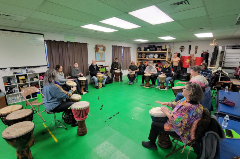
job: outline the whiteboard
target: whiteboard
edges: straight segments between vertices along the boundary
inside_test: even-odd
[[[0,68],[17,67],[34,66],[38,66],[47,65],[46,56],[45,50],[44,39],[43,35],[39,34],[10,31],[6,31],[0,30]]]

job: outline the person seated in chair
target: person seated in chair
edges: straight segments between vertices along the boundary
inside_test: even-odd
[[[157,69],[153,66],[153,62],[151,60],[150,62],[149,60],[148,65],[145,70],[144,73],[147,74],[151,74],[150,78],[152,82],[152,84],[151,88],[154,88],[156,78],[157,74]],[[141,86],[144,86],[144,81],[145,77],[143,74],[142,78],[142,82]]]
[[[128,71],[131,73],[135,72],[135,75],[133,79],[130,79],[129,73],[127,76],[129,80],[128,84],[133,84],[133,82],[137,76],[139,74],[137,73],[139,70],[137,66],[136,66],[134,61],[132,61],[130,66],[129,67]]]
[[[201,69],[200,74],[205,77],[209,84],[211,83],[212,73],[212,72],[209,68],[208,70],[208,66],[207,63],[203,63],[199,66],[201,66]]]
[[[203,110],[203,106],[199,103],[203,98],[203,92],[201,88],[198,84],[189,82],[183,87],[183,94],[185,98],[177,102],[160,102],[156,101],[156,103],[158,103],[162,105],[166,105],[173,108],[173,112],[170,112],[170,110],[164,106],[160,107],[161,110],[168,118],[166,122],[157,122],[153,121],[151,125],[151,128],[150,133],[148,139],[151,141],[144,142],[143,140],[142,144],[145,148],[149,148],[157,151],[157,147],[155,143],[158,136],[159,135],[160,135],[158,144],[161,148],[165,148],[166,149],[171,148],[172,144],[169,135],[176,137],[180,137],[183,143],[186,144],[191,141],[190,140],[190,133],[191,127],[194,121],[202,117]]]
[[[120,81],[123,82],[122,80],[122,76],[121,65],[118,61],[118,58],[115,58],[115,61],[112,63],[110,71],[111,75],[111,79],[112,77],[113,79],[115,70],[121,71],[120,72]]]
[[[43,103],[44,106],[47,111],[52,112],[61,112],[66,111],[70,113],[72,112],[71,109],[69,109],[70,106],[76,102],[74,102],[66,101],[66,99],[70,98],[75,90],[76,90],[76,87],[72,87],[70,91],[67,92],[62,89],[63,88],[59,86],[56,81],[57,79],[57,74],[56,70],[52,69],[47,70],[44,77],[44,86],[42,92],[44,96]],[[72,125],[73,127],[79,125],[73,117]]]
[[[82,91],[81,93],[80,85],[77,79],[70,79],[69,80],[70,76],[67,76],[65,79],[64,74],[62,71],[63,71],[63,66],[59,65],[56,65],[55,69],[57,72],[57,80],[62,88],[66,91],[69,91],[66,85],[66,82],[69,81],[74,81],[77,85],[77,90],[79,94],[83,95]]]
[[[199,74],[201,70],[201,67],[199,66],[191,66],[190,69],[190,74],[192,75],[192,79],[191,77],[190,82],[195,82],[199,84],[200,84],[200,86],[204,89],[208,84],[208,82],[205,77]],[[181,92],[179,93],[178,93],[175,99],[175,103],[176,102],[181,99],[185,97],[181,94],[183,93]],[[180,83],[181,84],[185,84],[188,82],[177,82],[176,84]]]
[[[170,65],[170,62],[168,61],[166,61],[165,64],[160,73],[160,75],[166,75],[167,79],[166,77],[166,85],[165,90],[169,89],[168,88],[169,81],[172,79],[172,69]],[[155,88],[159,88],[160,90],[160,84],[159,77],[157,77],[157,82],[158,86]]]
[[[76,61],[74,64],[74,68],[71,69],[71,73],[70,74],[71,78],[78,80],[77,78],[79,77],[83,77],[83,75],[81,71],[78,67],[78,63]],[[84,90],[85,92],[89,92],[88,89],[88,79],[86,79]]]
[[[91,77],[94,81],[96,89],[99,89],[98,84],[98,80],[96,76],[100,74],[101,74],[99,70],[99,68],[96,63],[96,60],[92,60],[92,63],[89,67],[90,75]],[[107,77],[108,76],[104,76],[104,78],[102,82],[102,87],[106,87],[105,84]]]

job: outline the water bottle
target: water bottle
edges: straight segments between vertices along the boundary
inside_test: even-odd
[[[225,87],[225,92],[228,92],[228,86]]]
[[[38,102],[41,103],[42,101],[42,97],[39,91],[37,94]]]
[[[228,125],[229,117],[230,116],[226,115],[223,120],[222,125],[223,129],[226,129]]]

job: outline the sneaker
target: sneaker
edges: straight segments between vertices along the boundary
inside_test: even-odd
[[[144,84],[139,85],[142,86],[144,86]]]
[[[107,87],[104,85],[102,85],[102,87]]]
[[[90,91],[87,90],[85,90],[83,91],[88,93]]]
[[[168,86],[167,88],[166,86],[164,90],[168,90]]]
[[[146,149],[147,148],[154,150],[157,150],[157,147],[155,143],[151,143],[150,141],[146,142],[143,141],[142,143],[142,147],[143,145]]]
[[[159,86],[155,87],[158,89],[161,87]]]
[[[123,80],[120,80],[120,82],[123,82]]]
[[[151,85],[151,88],[154,88],[154,85]]]
[[[128,84],[130,85],[131,83],[129,80]]]
[[[81,92],[78,94],[83,95],[83,93]]]
[[[133,84],[133,82],[130,82],[130,84]]]
[[[97,87],[96,85],[96,89],[99,89],[98,85]]]

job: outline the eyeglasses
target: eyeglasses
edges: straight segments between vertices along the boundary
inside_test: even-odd
[[[186,88],[184,87],[181,89],[185,90],[183,89],[190,91]]]

